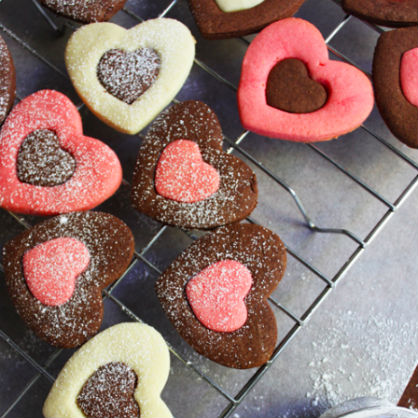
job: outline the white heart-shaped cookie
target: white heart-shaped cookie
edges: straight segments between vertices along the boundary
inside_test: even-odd
[[[79,418],[86,417],[76,401],[86,384],[97,371],[107,365],[123,363],[124,366],[132,370],[137,375],[137,384],[133,397],[139,408],[141,418],[172,418],[171,413],[159,396],[169,375],[169,354],[167,345],[161,335],[153,328],[147,325],[138,323],[120,323],[105,330],[84,344],[68,361],[61,371],[50,392],[44,404],[43,411],[45,418]]]
[[[219,8],[224,12],[234,12],[238,11],[252,8],[258,5],[264,1],[265,0],[215,0]]]
[[[161,18],[146,21],[128,30],[113,23],[94,23],[83,26],[75,32],[70,38],[65,51],[65,60],[67,69],[74,86],[79,95],[92,112],[100,119],[117,130],[129,134],[134,134],[138,132],[154,119],[157,115],[176,95],[184,83],[192,67],[195,51],[195,41],[188,28],[180,22],[173,19]],[[125,102],[108,92],[98,77],[98,68],[103,56],[110,51],[116,50],[129,56],[130,64],[135,69],[135,51],[153,51],[157,53],[160,62],[157,76],[143,93],[130,104]],[[126,75],[126,65],[115,69],[116,79],[123,80]],[[148,69],[147,65],[138,64],[144,72]],[[136,57],[137,63],[144,57]],[[107,65],[107,72],[113,64]]]

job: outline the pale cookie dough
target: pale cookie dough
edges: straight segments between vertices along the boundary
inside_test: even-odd
[[[140,418],[168,418],[172,417],[171,413],[159,396],[169,375],[169,354],[167,346],[161,335],[153,328],[145,324],[133,323],[121,323],[107,329],[94,337],[81,347],[69,360],[61,371],[50,392],[44,404],[43,411],[45,418],[81,418],[85,417],[77,403],[77,398],[84,385],[88,380],[100,367],[113,362],[119,362],[123,363],[134,371],[138,377],[138,383],[134,394],[134,398],[140,409]]]
[[[66,47],[65,56],[66,67],[76,90],[89,109],[101,120],[119,131],[130,134],[134,134],[138,132],[154,119],[157,115],[175,96],[184,84],[193,63],[195,52],[195,41],[188,28],[181,23],[173,19],[161,18],[146,21],[128,30],[113,23],[95,23],[83,26],[72,35]],[[112,49],[118,49],[129,52],[135,51],[141,48],[148,48],[156,51],[160,58],[161,63],[157,79],[148,89],[131,104],[126,103],[109,93],[100,82],[97,75],[97,68],[100,60],[105,53]]]
[[[265,0],[215,0],[220,9],[224,12],[235,12],[237,11],[249,9],[254,7],[258,5],[264,1]]]

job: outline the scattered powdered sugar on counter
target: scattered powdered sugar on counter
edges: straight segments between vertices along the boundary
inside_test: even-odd
[[[333,319],[326,338],[312,343],[312,359],[309,364],[310,376],[312,383],[312,389],[305,395],[311,402],[312,406],[322,411],[351,398],[363,396],[369,396],[384,399],[397,403],[409,378],[407,370],[412,371],[413,364],[409,364],[411,360],[398,354],[397,346],[410,346],[412,351],[417,344],[418,336],[418,323],[400,318],[391,318],[381,313],[376,313],[372,310],[368,319],[363,318],[361,314],[351,311],[340,312],[337,318]]]

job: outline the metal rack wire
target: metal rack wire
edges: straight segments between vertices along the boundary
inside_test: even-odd
[[[231,394],[200,369],[198,362],[191,362],[184,358],[174,347],[170,346],[170,351],[185,367],[190,369],[217,391],[227,400],[227,406],[219,416],[228,418],[260,380],[314,313],[332,291],[335,286],[353,265],[398,209],[418,185],[418,163],[379,135],[363,125],[359,129],[363,130],[371,139],[377,141],[395,156],[415,170],[415,177],[401,190],[396,199],[391,201],[328,155],[316,145],[310,144],[306,145],[326,163],[332,164],[336,169],[386,207],[386,211],[363,238],[348,229],[318,226],[306,210],[302,200],[293,188],[240,145],[250,132],[244,131],[235,138],[224,138],[228,147],[227,153],[235,152],[249,161],[289,194],[306,227],[317,233],[330,234],[339,234],[354,242],[355,247],[333,276],[329,277],[287,244],[286,248],[289,256],[302,265],[321,281],[325,283],[325,287],[318,293],[312,303],[299,315],[273,297],[270,298],[271,304],[286,315],[291,320],[293,325],[284,337],[280,339],[270,360],[256,371],[235,394]],[[16,343],[7,333],[0,329],[0,338],[5,342],[36,370],[36,374],[26,385],[2,414],[0,418],[6,417],[43,375],[51,384],[56,378],[47,370],[63,350],[55,350],[45,363],[41,364]],[[135,252],[135,257],[123,275],[105,291],[103,297],[111,300],[134,321],[142,320],[112,292],[139,263],[143,263],[158,275],[162,274],[160,268],[147,258],[147,255],[168,227],[162,225],[141,249]],[[65,73],[15,33],[12,28],[8,28],[0,22],[0,29],[18,43],[20,47],[44,62],[53,71],[67,77]],[[353,18],[347,14],[335,27],[326,40],[330,52],[340,59],[357,66],[355,62],[328,44],[345,26]],[[208,65],[196,58],[194,64],[235,92],[236,86]],[[45,24],[50,25],[51,29],[59,35],[64,30],[49,13],[39,6],[36,0],[32,0],[35,7],[45,17]],[[25,228],[31,227],[26,218],[9,212],[11,218]],[[182,0],[172,0],[158,16],[163,17]],[[125,7],[122,11],[139,22],[144,20]],[[74,30],[76,26],[66,21],[64,24],[67,29]],[[196,238],[192,231],[181,231],[192,239]],[[374,30],[381,32],[379,27],[371,25]],[[249,216],[248,221],[256,223],[255,219]],[[124,185],[129,186],[128,182],[124,179]],[[243,37],[242,42],[249,44]],[[0,273],[4,270],[0,264]],[[79,105],[80,110],[84,104]]]

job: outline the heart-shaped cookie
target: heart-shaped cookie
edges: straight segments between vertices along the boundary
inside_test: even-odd
[[[39,224],[15,238],[6,244],[3,250],[3,261],[6,282],[10,296],[19,314],[26,323],[38,336],[54,346],[69,348],[79,346],[97,332],[100,327],[103,315],[102,290],[117,279],[127,268],[132,257],[134,244],[132,233],[124,223],[114,216],[98,212],[78,212],[55,217]],[[65,249],[75,250],[77,254],[67,253],[65,257],[74,260],[81,258],[78,271],[83,270],[76,277],[75,286],[68,300],[63,302],[61,295],[69,296],[63,289],[53,289],[57,284],[52,277],[40,277],[46,272],[44,268],[27,270],[27,257],[35,256],[35,262],[40,261],[36,255],[40,253],[46,267]],[[61,248],[67,239],[73,240],[78,244]],[[83,269],[87,258],[84,253],[84,246],[88,252],[88,267]],[[56,266],[51,269],[46,268],[48,274],[52,273]],[[56,247],[51,249],[51,244],[61,243]],[[74,275],[77,271],[70,271],[66,272]]]
[[[97,335],[81,347],[68,361],[58,376],[44,404],[43,413],[45,418],[81,418],[85,417],[128,418],[172,418],[171,413],[159,396],[168,378],[170,360],[168,348],[162,336],[153,328],[147,325],[138,323],[120,323],[109,328]]]
[[[0,124],[3,122],[6,116],[13,104],[15,97],[16,78],[15,69],[12,57],[3,38],[0,35]]]
[[[176,140],[165,147],[158,161],[155,174],[155,188],[157,193],[166,198],[179,202],[194,203],[206,199],[218,190],[220,181],[218,171],[213,167],[203,161],[199,148],[198,143],[188,140]]]
[[[199,353],[221,364],[236,368],[249,368],[259,366],[267,362],[274,350],[277,337],[277,331],[275,317],[267,301],[268,296],[272,293],[283,276],[286,264],[286,252],[283,244],[277,235],[267,229],[257,225],[247,224],[234,224],[229,226],[222,227],[195,242],[179,256],[156,282],[156,292],[166,314],[182,337]],[[246,321],[241,327],[231,332],[218,332],[211,329],[199,320],[192,308],[186,292],[188,282],[215,264],[224,261],[239,263],[249,270],[252,278],[252,286],[244,300],[247,312]],[[248,289],[248,278],[244,279],[241,295]],[[196,301],[192,300],[192,306],[196,306]],[[238,278],[239,288],[241,284]]]
[[[192,66],[195,52],[195,42],[188,28],[174,19],[161,18],[146,21],[128,30],[112,23],[99,23],[87,25],[74,32],[67,45],[65,59],[68,72],[76,90],[84,102],[97,117],[117,130],[134,135],[147,125],[173,99],[184,83]],[[126,76],[131,81],[126,83]],[[109,53],[111,58],[109,63]]]
[[[418,0],[342,0],[342,6],[345,11],[361,19],[380,25],[394,27],[398,27],[414,25],[418,24]]]
[[[292,16],[297,11],[305,0],[195,0],[189,0],[190,7],[196,22],[202,35],[208,39],[221,39],[241,36],[256,32],[275,21]]]
[[[312,142],[332,139],[351,131],[358,127],[367,118],[373,107],[373,90],[370,82],[364,73],[349,64],[329,60],[327,48],[322,36],[315,26],[304,20],[296,18],[288,18],[272,24],[259,33],[250,45],[244,58],[238,93],[238,103],[241,120],[244,127],[258,134],[270,137],[300,142]],[[279,62],[289,58],[293,58],[301,61],[306,65],[311,78],[325,87],[327,94],[327,100],[321,108],[309,113],[292,113],[270,106],[267,102],[266,86],[271,71]]]
[[[186,293],[188,301],[194,313],[200,322],[209,329],[220,332],[232,332],[242,327],[247,319],[247,310],[244,301],[252,285],[252,279],[251,272],[242,264],[233,260],[223,260],[210,265],[187,282],[186,289]]]
[[[93,22],[107,21],[123,7],[126,1],[127,0],[76,0],[78,1],[70,0],[38,0],[42,5],[46,6],[58,14],[72,19],[78,21],[86,23]]]
[[[122,180],[122,169],[117,156],[109,147],[100,141],[83,135],[81,118],[76,108],[68,98],[59,92],[48,90],[43,90],[30,95],[15,106],[5,122],[0,133],[0,206],[14,212],[42,215],[50,215],[94,208],[112,195],[118,188]]]
[[[188,101],[174,105],[163,112],[150,128],[139,152],[132,182],[132,200],[135,207],[140,211],[164,223],[190,228],[211,228],[241,220],[250,214],[256,206],[258,193],[255,174],[247,165],[236,157],[225,153],[222,149],[223,135],[216,114],[205,104],[198,101]],[[179,175],[177,182],[190,188],[183,193],[192,203],[174,200],[174,195],[165,198],[165,193],[159,194],[160,186],[156,188],[159,178],[157,168],[168,147],[177,146],[183,140],[187,146],[183,156],[178,156],[175,160],[180,161],[189,159],[188,151],[190,144],[195,151],[197,146],[204,163],[210,165],[211,179],[198,182],[205,187],[194,194],[190,179],[185,179],[181,176],[190,177],[190,172]],[[167,169],[175,175],[181,171],[181,166],[172,165]],[[165,184],[165,190],[172,189],[175,178]],[[216,179],[213,170],[219,174],[219,186],[215,192]],[[196,172],[193,176],[198,176],[201,165],[195,167]],[[200,200],[194,201],[197,195]]]
[[[418,149],[418,110],[417,105],[413,103],[418,94],[418,84],[416,80],[418,69],[417,61],[414,56],[418,43],[418,32],[416,27],[402,28],[382,33],[376,45],[373,62],[373,83],[375,91],[376,103],[383,119],[391,131],[397,138],[410,147]]]

